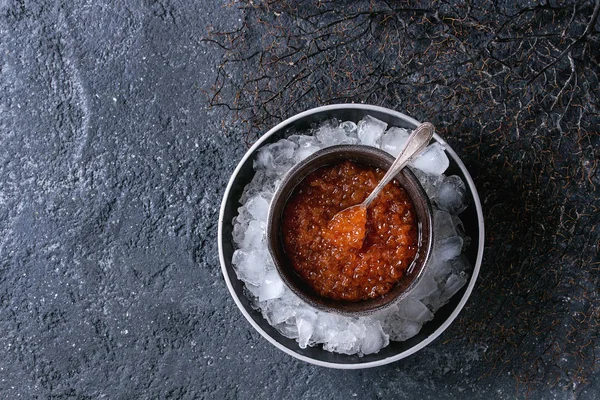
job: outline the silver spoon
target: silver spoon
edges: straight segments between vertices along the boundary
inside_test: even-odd
[[[413,158],[421,153],[428,144],[432,137],[435,129],[433,125],[429,122],[425,122],[416,127],[409,137],[404,147],[380,182],[366,199],[360,204],[358,206],[368,207],[371,202],[375,199],[380,192]]]
[[[377,197],[380,192],[413,158],[421,153],[428,144],[432,137],[435,129],[431,123],[425,122],[416,127],[407,140],[404,147],[401,151],[384,176],[367,198],[362,203],[347,208],[334,215],[329,225],[329,230],[332,235],[346,236],[346,245],[350,247],[361,247],[365,236],[366,210],[372,201]]]

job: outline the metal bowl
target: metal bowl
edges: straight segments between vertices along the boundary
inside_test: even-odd
[[[253,308],[249,299],[244,296],[244,283],[238,279],[232,266],[232,257],[234,250],[232,235],[233,227],[232,220],[240,206],[239,200],[244,188],[254,176],[253,163],[259,148],[267,144],[275,142],[296,132],[309,130],[311,126],[332,118],[357,122],[366,116],[370,115],[387,123],[391,126],[413,129],[419,125],[418,121],[399,112],[380,107],[361,104],[340,104],[316,108],[296,115],[282,122],[263,135],[246,153],[234,171],[225,191],[220,211],[218,227],[218,241],[220,262],[225,281],[234,301],[244,316],[253,327],[272,344],[289,355],[306,362],[326,367],[344,369],[358,369],[379,366],[400,360],[422,349],[442,334],[456,318],[466,303],[475,285],[480,270],[484,246],[484,223],[480,200],[472,178],[461,160],[439,135],[434,134],[434,140],[443,144],[450,161],[450,166],[445,174],[458,174],[466,184],[470,205],[460,216],[464,224],[465,232],[473,239],[465,253],[472,266],[468,283],[443,307],[436,312],[433,320],[427,322],[416,336],[403,342],[392,342],[377,353],[363,356],[332,353],[324,350],[320,347],[308,347],[302,350],[296,341],[284,337],[263,318],[259,311]]]
[[[416,285],[422,276],[430,254],[433,242],[433,230],[432,209],[430,201],[418,180],[408,167],[403,169],[395,178],[406,191],[413,202],[418,223],[419,237],[417,255],[400,280],[388,293],[377,298],[360,301],[333,300],[319,295],[313,288],[296,273],[284,250],[281,229],[283,213],[287,202],[297,186],[310,174],[320,168],[347,160],[353,161],[359,164],[387,170],[394,161],[394,157],[382,150],[370,146],[354,145],[338,145],[322,149],[296,165],[284,176],[272,199],[266,228],[267,244],[270,252],[280,276],[284,282],[295,294],[313,307],[326,311],[351,316],[361,316],[380,311],[405,298]]]

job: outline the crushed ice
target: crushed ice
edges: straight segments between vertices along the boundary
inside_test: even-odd
[[[233,238],[237,249],[233,256],[232,262],[237,275],[246,284],[246,293],[270,324],[286,337],[297,340],[301,348],[321,344],[325,350],[345,354],[371,355],[388,345],[390,340],[403,341],[415,336],[426,322],[432,320],[435,312],[465,285],[467,279],[468,261],[461,251],[471,242],[464,234],[461,222],[457,215],[467,207],[465,185],[459,176],[443,176],[450,163],[442,146],[435,142],[410,164],[433,203],[435,240],[431,258],[422,279],[408,297],[396,305],[370,317],[347,317],[314,309],[295,296],[281,281],[266,246],[265,233],[269,203],[283,175],[294,165],[322,148],[339,144],[362,144],[380,148],[395,156],[399,153],[410,133],[406,128],[388,127],[385,122],[367,116],[357,124],[347,121],[340,123],[336,120],[327,121],[307,135],[294,135],[259,149],[254,163],[255,175],[244,191],[238,216],[234,218]]]

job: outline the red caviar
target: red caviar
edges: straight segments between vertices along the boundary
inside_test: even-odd
[[[360,203],[367,197],[386,172],[372,167],[359,165],[348,160],[335,165],[322,167],[308,176],[295,190],[285,207],[283,219],[283,230],[284,248],[296,272],[321,295],[328,298],[355,301],[379,297],[390,291],[403,275],[414,259],[418,249],[418,235],[416,215],[412,201],[404,188],[394,181],[388,184],[366,210],[362,207],[356,207],[337,215],[341,211]]]

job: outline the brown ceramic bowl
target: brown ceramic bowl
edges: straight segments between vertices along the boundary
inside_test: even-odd
[[[403,169],[395,178],[404,187],[414,204],[418,222],[419,244],[417,255],[405,274],[390,292],[378,298],[360,301],[333,300],[319,295],[294,270],[284,250],[281,229],[283,211],[288,200],[297,186],[311,173],[324,166],[338,163],[345,160],[350,160],[360,164],[388,170],[395,158],[383,151],[374,147],[358,145],[340,145],[326,148],[315,153],[291,169],[284,177],[271,202],[267,224],[267,244],[278,272],[285,284],[299,297],[316,308],[345,315],[360,316],[379,311],[405,298],[416,285],[422,275],[431,251],[433,240],[433,213],[430,201],[418,180],[408,167]]]

